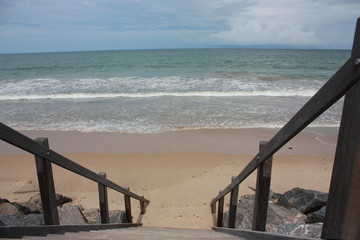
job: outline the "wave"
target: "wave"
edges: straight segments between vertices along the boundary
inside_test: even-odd
[[[141,93],[79,93],[61,94],[39,95],[35,94],[25,95],[6,95],[0,96],[0,101],[4,101],[29,100],[59,99],[86,99],[109,98],[145,98],[168,97],[254,97],[258,96],[273,97],[292,97],[296,96],[301,97],[309,97],[313,96],[316,92],[315,90],[291,91],[282,90],[280,91],[244,91],[222,92],[213,91],[197,92],[163,92]]]

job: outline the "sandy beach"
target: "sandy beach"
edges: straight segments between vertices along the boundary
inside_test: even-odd
[[[231,130],[213,129],[144,134],[128,133],[100,133],[33,131],[21,131],[32,139],[39,137],[48,137],[52,149],[95,172],[106,172],[109,179],[122,186],[128,186],[136,193],[144,196],[151,201],[142,220],[144,226],[207,229],[211,228],[212,222],[209,203],[218,192],[229,184],[232,176],[237,176],[257,152],[259,141],[268,140],[276,133],[277,129],[249,129]],[[338,128],[308,128],[291,141],[274,156],[271,190],[281,193],[294,187],[300,187],[328,192],[337,137]],[[0,197],[19,202],[28,200],[37,190],[37,180],[35,170],[34,157],[21,150],[15,148],[4,142],[0,142]],[[73,198],[75,204],[81,204],[86,208],[98,207],[97,184],[67,171],[54,166],[54,175],[57,192]],[[109,195],[110,209],[123,209],[123,195],[110,190]],[[252,174],[240,187],[240,195],[253,193],[249,187],[255,187],[255,178],[256,174]],[[139,211],[139,203],[132,199],[134,221],[138,221]]]

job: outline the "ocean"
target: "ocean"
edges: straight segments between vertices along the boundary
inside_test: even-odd
[[[149,133],[190,129],[198,129],[281,128],[342,65],[350,55],[350,50],[286,50],[264,49],[180,49],[178,50],[133,50],[45,53],[19,54],[0,54],[0,122],[19,130],[60,130],[64,131]],[[341,100],[327,111],[310,126],[316,127],[338,127],[340,122],[342,106]]]

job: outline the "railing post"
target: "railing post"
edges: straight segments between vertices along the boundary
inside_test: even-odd
[[[223,227],[223,218],[224,202],[224,196],[220,198],[218,202],[218,210],[217,223],[217,227]]]
[[[235,228],[236,221],[237,203],[238,201],[239,185],[238,185],[232,189],[230,196],[229,216],[228,224],[228,228]],[[236,177],[232,177],[232,182],[235,178]]]
[[[47,160],[37,156],[35,156],[36,167],[39,186],[44,217],[45,225],[60,225],[56,201],[56,197],[52,169],[51,162],[47,161]],[[49,147],[48,138],[38,138],[34,141],[48,148]]]
[[[146,205],[144,201],[140,201],[140,214],[145,214],[146,210]],[[144,197],[143,195],[142,197]]]
[[[126,216],[128,223],[132,223],[132,219],[131,206],[131,201],[130,196],[126,195],[124,195],[125,210]],[[127,186],[127,190],[130,190],[129,186],[128,188]]]
[[[254,212],[252,226],[252,230],[259,231],[265,231],[266,227],[266,223],[268,206],[268,202],[270,190],[271,177],[272,165],[272,155],[264,161],[264,162],[260,164],[257,170],[256,195],[255,193]],[[269,142],[265,141],[261,141],[259,145],[259,151]]]
[[[216,226],[217,226],[216,213],[216,203],[214,203],[210,205],[211,209],[211,212],[213,220],[213,225]]]
[[[360,195],[360,131],[360,81],[346,92],[341,122],[339,132],[336,152],[330,187],[328,200],[322,234],[322,239],[360,239],[360,207],[359,203]],[[360,19],[358,17],[352,52],[354,54],[360,47]],[[360,62],[354,62],[360,69]],[[359,58],[360,56],[354,56]]]
[[[108,202],[107,187],[100,183],[98,183],[99,199],[100,209],[101,223],[106,224],[104,223],[109,223],[109,215]],[[106,173],[104,172],[100,172],[99,175],[104,178],[106,178]]]

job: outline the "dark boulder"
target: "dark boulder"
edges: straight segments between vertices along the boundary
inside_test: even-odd
[[[5,203],[10,203],[10,201],[9,200],[0,198],[0,204]]]
[[[286,192],[281,196],[277,204],[286,208],[295,208],[301,212],[305,214],[307,214],[316,211],[320,209],[324,206],[326,205],[328,198],[328,194],[326,193],[321,192],[312,190],[307,190],[299,188],[293,188],[293,189]]]
[[[323,207],[319,210],[315,212],[307,214],[306,224],[307,223],[315,223],[324,222],[326,209],[326,206]]]
[[[305,223],[306,216],[297,210],[293,208],[291,209],[287,209],[281,206],[277,205],[270,201],[268,207],[267,220],[267,224],[293,223],[301,224]],[[245,195],[240,198],[237,209],[236,221],[235,225],[237,229],[251,230],[252,226],[254,206],[255,196],[253,195]],[[228,226],[228,212],[225,212],[223,220],[224,226]]]

